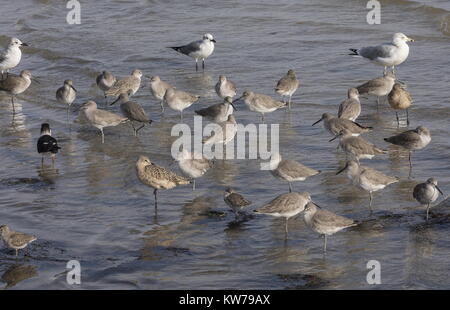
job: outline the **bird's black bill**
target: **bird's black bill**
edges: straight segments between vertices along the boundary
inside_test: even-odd
[[[234,110],[237,110],[233,103],[230,103]]]
[[[76,87],[75,89],[72,85],[71,88],[76,92],[77,92]]]
[[[121,99],[119,98],[118,98],[110,104],[110,106],[113,105]]]
[[[344,171],[348,166],[348,162],[344,167],[337,172],[336,175],[338,175]]]
[[[331,142],[338,138],[340,135],[336,135],[336,136],[329,140],[329,142]]]
[[[320,119],[311,125],[313,126],[322,121],[322,118]]]
[[[30,46],[26,43],[22,43],[21,46]]]
[[[214,39],[213,39],[210,41],[215,43],[218,42]]]
[[[437,185],[435,186],[437,190],[438,190],[441,195],[445,195],[443,193]]]
[[[321,209],[323,208],[314,202],[312,200],[311,203],[312,203],[317,207]]]
[[[244,97],[242,96],[232,101],[232,105],[233,104],[238,101],[242,99]]]

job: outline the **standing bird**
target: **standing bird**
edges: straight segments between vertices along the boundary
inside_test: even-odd
[[[73,85],[73,81],[69,79],[64,81],[64,85],[57,90],[56,93],[56,99],[59,103],[63,104],[68,105],[69,108],[76,98],[77,91],[74,87]]]
[[[226,97],[230,97],[232,98],[237,95],[236,94],[236,88],[235,83],[228,79],[224,75],[220,75],[218,81],[215,86],[215,90],[217,94],[220,98],[225,99]]]
[[[276,100],[269,96],[262,94],[255,93],[250,91],[244,91],[243,95],[239,99],[243,98],[245,103],[251,111],[261,113],[262,117],[262,121],[264,122],[264,114],[267,113],[272,112],[280,108],[286,107],[286,103],[281,102]]]
[[[38,153],[43,155],[42,156],[41,165],[43,165],[44,161],[44,155],[50,154],[52,161],[52,165],[54,165],[54,161],[59,149],[61,149],[62,148],[58,146],[57,140],[51,135],[51,131],[50,127],[48,123],[44,123],[41,125],[41,129],[40,133],[41,135],[37,143],[37,149]]]
[[[222,144],[224,145],[233,140],[237,132],[237,124],[235,118],[233,114],[228,116],[227,121],[217,124],[218,127],[214,130],[214,134],[210,136],[203,139],[202,143],[206,145],[211,144]]]
[[[362,138],[358,136],[353,136],[351,132],[345,129],[336,136],[330,140],[330,142],[340,137],[339,146],[344,152],[348,158],[355,159],[358,163],[360,159],[372,159],[375,155],[382,154],[386,154],[387,150],[383,150],[368,142]]]
[[[322,171],[317,170],[307,167],[300,163],[294,160],[283,160],[280,154],[277,152],[272,154],[270,159],[269,166],[271,174],[275,177],[288,182],[289,184],[289,192],[292,192],[291,182],[298,181],[303,181],[307,178],[318,174]]]
[[[359,136],[360,134],[368,132],[372,130],[372,127],[366,127],[354,122],[347,119],[335,117],[329,113],[324,113],[320,119],[311,125],[313,126],[322,121],[324,122],[324,128],[333,136],[338,135],[341,131],[345,129],[349,131],[354,136]]]
[[[429,178],[425,183],[421,183],[416,185],[413,191],[413,197],[422,205],[427,205],[426,221],[428,221],[429,215],[429,211],[432,202],[433,202],[438,198],[439,194],[443,195],[443,193],[437,185],[438,184],[437,180],[433,178]]]
[[[235,217],[238,217],[240,212],[243,211],[241,210],[252,203],[252,202],[246,199],[240,194],[238,193],[234,190],[228,187],[225,191],[224,196],[224,200],[227,205],[231,208],[235,215]]]
[[[102,73],[97,76],[96,81],[97,86],[104,92],[105,101],[107,98],[106,91],[108,91],[116,82],[116,77],[111,73],[107,71],[103,71]]]
[[[410,171],[409,175],[411,176],[412,166],[411,157],[412,151],[419,150],[427,146],[431,141],[431,133],[425,126],[419,126],[415,129],[406,131],[394,136],[383,139],[387,142],[392,144],[401,146],[409,151],[409,159]]]
[[[22,93],[27,90],[31,83],[32,76],[30,71],[24,69],[19,76],[10,74],[4,79],[0,81],[0,90],[4,91],[11,95],[11,99],[13,111],[13,114],[15,114],[15,110],[14,101],[15,96]]]
[[[164,111],[164,105],[163,105],[165,93],[166,93],[167,89],[172,88],[170,84],[166,82],[161,80],[159,76],[152,76],[150,79],[150,86],[151,92],[154,98],[160,101],[161,109],[163,113]]]
[[[168,47],[182,54],[186,55],[195,59],[196,63],[196,71],[198,71],[198,60],[201,59],[202,61],[202,68],[205,69],[205,59],[209,57],[213,53],[216,41],[211,34],[207,33],[203,35],[202,40],[195,41],[183,46],[173,47]]]
[[[122,93],[130,93],[130,96],[135,94],[138,90],[140,86],[142,74],[141,70],[137,69],[134,69],[131,75],[118,80],[114,83],[112,87],[105,91],[105,95],[108,96],[112,96],[117,97]]]
[[[408,37],[402,33],[395,33],[393,36],[392,43],[387,43],[376,46],[365,47],[358,49],[350,49],[352,52],[351,56],[360,56],[369,60],[378,65],[384,66],[384,72],[386,72],[388,66],[392,67],[392,70],[395,74],[395,66],[399,65],[404,62],[407,58],[409,54],[409,45],[405,42],[414,42],[414,40]]]
[[[275,89],[275,92],[283,97],[286,96],[290,97],[289,98],[288,104],[289,110],[291,106],[291,98],[294,93],[295,93],[299,86],[299,81],[296,76],[295,71],[291,69],[290,68],[285,76],[284,76],[279,80]]]
[[[35,236],[28,234],[15,231],[6,225],[1,225],[0,228],[0,235],[5,245],[15,250],[16,256],[18,256],[18,251],[19,249],[23,249],[29,245],[29,244],[38,239]]]
[[[201,110],[196,110],[195,113],[210,120],[214,122],[219,123],[223,122],[227,120],[229,115],[231,115],[235,109],[236,109],[234,105],[231,97],[226,97],[224,101],[224,102],[212,105],[206,108],[200,109]]]
[[[392,109],[396,110],[396,112],[395,110],[398,127],[400,124],[397,110],[406,110],[407,121],[407,125],[411,124],[410,123],[409,120],[408,109],[411,105],[413,100],[410,93],[399,83],[395,83],[392,90],[388,95],[388,102]]]
[[[399,181],[397,178],[388,176],[377,170],[367,167],[361,166],[355,161],[348,161],[344,167],[335,174],[337,175],[343,172],[343,171],[347,171],[347,177],[351,180],[353,185],[361,188],[369,192],[370,197],[369,208],[372,213],[372,193],[379,190],[383,189],[387,186],[391,184],[395,183]]]
[[[20,47],[23,46],[28,46],[28,44],[22,42],[16,38],[11,38],[10,42],[6,48],[0,54],[0,69],[3,80],[5,78],[4,73],[6,70],[7,78],[9,70],[15,67],[20,63],[22,54]]]
[[[176,111],[180,111],[180,119],[183,120],[183,110],[189,107],[194,103],[199,100],[200,96],[194,95],[190,93],[175,89],[176,88],[168,88],[164,96],[164,100],[170,108]]]
[[[145,156],[141,155],[136,163],[136,171],[138,179],[144,184],[154,189],[155,209],[157,209],[157,190],[162,189],[170,189],[175,187],[179,185],[189,184],[191,181],[184,177],[180,176],[169,170],[163,167],[158,166],[151,162],[149,158]]]
[[[104,143],[104,136],[103,127],[109,127],[116,126],[128,120],[128,118],[119,115],[108,111],[102,110],[97,108],[97,104],[93,101],[89,100],[82,106],[80,112],[84,113],[84,116],[91,125],[95,127],[101,131],[102,139],[102,143]]]
[[[280,195],[262,207],[253,211],[257,213],[269,215],[276,217],[283,217],[286,219],[285,226],[285,232],[287,237],[288,231],[288,222],[289,218],[293,217],[302,212],[307,204],[311,201],[311,195],[307,192],[299,193],[295,192],[291,192]]]
[[[355,88],[350,88],[348,91],[348,99],[345,100],[340,103],[338,113],[338,117],[341,118],[349,120],[354,122],[357,119],[361,112],[361,106],[359,98],[359,91]]]
[[[212,166],[212,162],[204,157],[203,155],[194,152],[190,153],[184,148],[179,155],[177,159],[180,169],[188,176],[192,179],[193,186],[192,190],[195,191],[195,179],[200,177],[204,175]]]
[[[358,225],[352,220],[348,218],[341,216],[329,211],[323,209],[319,209],[314,203],[310,203],[305,207],[304,216],[304,220],[308,227],[309,227],[314,231],[324,236],[324,245],[323,250],[326,254],[327,236],[332,235],[337,232],[349,227]]]
[[[146,124],[150,124],[153,122],[149,118],[144,109],[138,103],[134,101],[130,101],[128,94],[122,93],[115,101],[110,104],[111,106],[117,102],[121,101],[120,108],[123,116],[130,120],[131,125],[134,131],[134,136],[137,136],[138,131],[143,128]],[[136,129],[133,123],[133,121],[140,123],[143,125]]]
[[[364,94],[370,95],[377,96],[377,108],[379,104],[379,98],[382,96],[387,96],[391,91],[395,83],[395,77],[394,73],[390,72],[386,72],[383,77],[376,78],[365,83],[357,87],[356,87],[360,95],[366,95]]]

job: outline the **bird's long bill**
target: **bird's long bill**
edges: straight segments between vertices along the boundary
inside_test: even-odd
[[[312,203],[317,207],[321,209],[323,208],[314,202],[312,200],[311,203]]]
[[[218,42],[214,39],[210,40],[215,43]]]
[[[76,88],[71,85],[70,87],[76,92],[77,92]]]
[[[436,189],[438,190],[441,195],[445,195],[443,193],[437,185],[435,185]]]
[[[312,124],[312,126],[313,126],[322,121],[324,119],[320,118],[319,120]]]
[[[237,110],[233,103],[230,103],[234,110]]]
[[[242,96],[232,101],[232,104],[242,99],[244,96]]]
[[[31,79],[38,84],[41,84],[38,79],[34,78]]]
[[[411,38],[408,37],[407,40],[411,42],[415,42],[415,40]]]
[[[109,105],[113,105],[120,100],[120,97],[118,98]]]
[[[341,135],[339,134],[337,135],[328,141],[330,142],[334,141],[336,139]]]
[[[337,175],[341,173],[348,167],[348,163],[346,163],[346,165],[335,174]]]
[[[29,44],[25,43],[22,42],[21,46],[29,46]]]

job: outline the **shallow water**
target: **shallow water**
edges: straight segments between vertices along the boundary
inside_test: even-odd
[[[61,1],[24,1],[13,1],[2,7],[0,43],[6,44],[8,36],[16,36],[32,46],[25,49],[21,64],[14,72],[29,68],[40,81],[18,99],[16,110],[20,110],[13,121],[9,98],[0,93],[0,221],[18,230],[35,234],[40,239],[30,246],[29,256],[16,261],[11,250],[0,248],[0,278],[13,289],[109,288],[114,289],[193,289],[374,288],[366,283],[367,262],[374,259],[381,263],[381,288],[450,288],[448,258],[450,254],[448,208],[436,208],[429,225],[424,223],[425,212],[412,197],[412,186],[434,176],[445,193],[450,192],[450,149],[447,139],[450,112],[448,87],[449,79],[450,8],[447,0],[422,1],[382,1],[382,25],[367,25],[365,1],[340,0],[331,2],[323,0],[226,2],[222,1],[173,3],[161,1],[82,1],[81,25],[67,25],[67,10]],[[120,76],[129,74],[136,67],[148,75],[158,75],[179,88],[201,95],[201,101],[185,111],[184,120],[191,125],[195,108],[219,102],[213,88],[219,75],[224,74],[237,83],[240,92],[247,89],[271,95],[277,80],[291,67],[297,71],[302,86],[294,97],[292,111],[277,111],[267,115],[266,122],[280,124],[280,148],[283,155],[323,171],[320,175],[294,185],[295,190],[308,191],[319,205],[337,213],[364,222],[360,226],[336,234],[329,239],[327,256],[322,256],[322,240],[305,226],[301,215],[289,222],[289,240],[284,242],[284,221],[257,215],[241,223],[235,223],[222,198],[224,187],[234,187],[253,202],[250,211],[288,190],[287,184],[274,179],[268,172],[259,170],[259,160],[239,160],[219,161],[213,169],[197,181],[196,192],[187,186],[160,192],[158,214],[154,213],[152,191],[136,179],[134,165],[138,155],[145,154],[159,165],[167,166],[172,162],[170,128],[179,121],[179,115],[168,108],[162,117],[159,104],[151,97],[147,80],[134,98],[144,106],[155,122],[136,139],[127,125],[107,129],[104,146],[97,130],[74,123],[77,114],[72,107],[67,121],[66,109],[55,102],[54,93],[65,79],[71,78],[79,91],[75,107],[92,98],[102,106],[102,95],[95,87],[95,76],[105,68]],[[413,156],[413,179],[409,180],[407,153],[384,143],[383,138],[407,129],[397,129],[394,113],[383,103],[377,113],[374,98],[363,99],[362,124],[376,127],[365,139],[389,150],[389,154],[363,163],[402,180],[375,194],[373,217],[368,216],[368,194],[350,185],[345,176],[334,174],[345,161],[322,126],[310,127],[324,112],[335,113],[348,88],[381,75],[383,68],[346,55],[349,48],[389,41],[393,33],[399,30],[414,38],[409,59],[398,68],[398,78],[406,83],[415,100],[410,112],[411,129],[423,124],[432,131],[432,142]],[[217,40],[216,51],[207,61],[206,72],[195,73],[193,61],[164,47],[188,43],[206,32],[212,33]],[[48,164],[42,169],[35,149],[41,122],[49,121],[62,147],[54,170]],[[82,286],[68,286],[62,273],[70,259],[80,260],[82,269]],[[239,104],[236,119],[243,124],[260,123],[260,116]]]

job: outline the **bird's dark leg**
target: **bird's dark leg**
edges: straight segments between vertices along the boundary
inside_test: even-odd
[[[15,109],[14,98],[14,94],[11,98],[12,106],[13,110],[13,114],[15,114]]]
[[[142,126],[135,130],[136,136],[138,132],[138,131],[144,127],[145,125],[144,123]]]
[[[195,178],[193,181],[193,186],[192,190],[195,191]]]
[[[409,114],[408,109],[406,109],[407,123],[408,127],[410,123],[409,120]]]
[[[398,126],[398,128],[400,124],[399,121],[398,113],[396,110],[395,114],[396,112],[396,118]]]
[[[198,59],[196,59],[196,71],[198,71]]]
[[[289,183],[289,192],[292,192],[292,186],[290,182]]]
[[[409,167],[410,165],[409,177],[411,177],[412,171],[412,165],[411,158],[412,154],[411,156],[411,150],[409,153]]]
[[[164,108],[163,101],[162,99],[160,103],[162,112],[164,112]]]
[[[285,236],[287,239],[288,233],[288,219],[286,216],[285,229]]]
[[[155,205],[155,210],[157,210],[157,189],[154,189],[154,193]]]
[[[372,192],[369,192],[370,197],[369,204],[370,211],[371,215],[373,211],[372,208],[372,198],[373,200],[372,196]]]
[[[427,208],[426,219],[428,222],[429,216],[430,203],[428,203]]]
[[[202,59],[202,68],[204,71],[205,67],[205,61],[206,60]]]
[[[324,253],[326,253],[327,238],[327,236],[325,233],[324,238]]]

